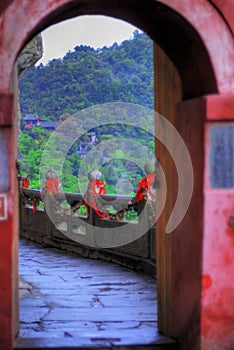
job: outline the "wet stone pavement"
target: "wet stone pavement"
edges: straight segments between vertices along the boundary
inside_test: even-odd
[[[20,297],[20,332],[15,344],[15,348],[25,349],[30,348],[68,348],[74,346],[78,348],[85,347],[93,348],[97,347],[108,348],[122,345],[167,343],[167,339],[159,335],[157,328],[156,292],[155,280],[150,277],[115,264],[97,260],[88,259],[59,251],[53,248],[47,248],[26,240],[21,240],[19,253]]]

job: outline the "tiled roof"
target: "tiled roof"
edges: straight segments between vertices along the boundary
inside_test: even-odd
[[[57,122],[41,122],[40,126],[44,128],[55,128],[57,124]]]
[[[24,118],[22,119],[26,121],[33,120],[31,121],[36,120],[40,119],[38,115],[36,114],[26,114]]]

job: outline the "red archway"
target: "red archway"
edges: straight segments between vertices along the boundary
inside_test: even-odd
[[[16,123],[14,117],[14,64],[19,53],[26,43],[38,32],[50,25],[71,17],[87,14],[100,14],[122,19],[132,23],[146,32],[153,40],[159,44],[177,68],[181,79],[183,103],[179,104],[175,112],[173,99],[169,102],[170,108],[166,108],[167,100],[163,95],[159,96],[161,112],[171,120],[181,134],[192,156],[195,174],[195,182],[193,198],[188,212],[182,223],[171,236],[165,238],[163,230],[169,209],[166,208],[159,224],[160,231],[158,253],[159,277],[161,285],[161,297],[159,304],[161,328],[164,332],[179,338],[183,347],[211,349],[216,338],[220,340],[222,345],[230,345],[233,340],[232,336],[222,331],[210,342],[208,338],[214,335],[208,328],[216,323],[209,316],[211,299],[201,300],[201,294],[208,286],[201,286],[201,275],[214,265],[210,252],[212,226],[205,225],[206,216],[209,211],[209,195],[205,204],[203,195],[207,190],[203,175],[209,166],[209,145],[205,149],[204,140],[204,130],[205,120],[209,121],[207,128],[212,120],[233,120],[234,104],[233,100],[234,80],[234,43],[232,33],[233,23],[225,5],[219,5],[219,1],[197,0],[193,3],[188,0],[182,1],[164,0],[160,1],[148,0],[111,2],[107,0],[36,0],[32,2],[17,0],[12,0],[0,5],[0,53],[0,78],[1,84],[0,127],[3,168],[1,175],[5,179],[0,186],[0,191],[8,202],[7,218],[0,222],[1,232],[5,232],[1,241],[0,279],[4,281],[0,296],[4,302],[0,304],[0,324],[3,331],[1,342],[6,350],[12,349],[13,329],[14,299],[17,294],[17,264],[16,260],[17,244],[17,205],[14,198],[17,191],[15,177],[15,133]],[[165,66],[157,66],[164,82],[170,75],[174,78],[173,68],[165,69],[167,65],[171,66],[167,57],[160,53]],[[222,319],[219,327],[228,328],[234,319],[234,309],[227,319]],[[232,200],[222,192],[226,210],[232,205]],[[165,173],[173,179],[175,171],[170,165]],[[227,279],[224,285],[234,290],[233,284]],[[224,307],[214,314],[218,317],[225,311]],[[176,196],[172,193],[168,202],[173,203]],[[220,289],[214,289],[213,294],[218,293]],[[218,246],[213,246],[214,251],[218,250]],[[224,221],[220,229],[224,231]],[[167,87],[163,87],[161,91],[166,91]],[[175,182],[171,181],[172,189]],[[203,167],[206,158],[206,168]]]
[[[16,58],[28,40],[38,32],[50,25],[71,17],[87,14],[99,14],[111,16],[125,20],[134,24],[143,30],[162,47],[175,64],[182,78],[183,88],[185,98],[190,98],[210,93],[230,91],[233,87],[233,68],[232,61],[234,48],[231,32],[216,9],[206,0],[197,0],[195,6],[186,0],[182,5],[179,1],[166,0],[158,2],[153,0],[135,2],[131,0],[126,2],[122,0],[114,4],[107,1],[94,0],[85,2],[66,0],[48,0],[41,4],[38,0],[32,4],[26,3],[23,7],[19,0],[14,0],[8,8],[2,14],[2,20],[3,24],[1,32],[2,42],[2,55],[0,77],[5,89],[9,88],[9,78]],[[17,27],[17,36],[14,34]],[[14,20],[14,26],[11,25]]]

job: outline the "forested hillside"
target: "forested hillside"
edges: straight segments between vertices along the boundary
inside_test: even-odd
[[[145,34],[135,31],[133,39],[124,41],[121,45],[115,44],[109,48],[95,49],[85,46],[77,46],[73,51],[66,54],[63,59],[54,59],[44,66],[33,67],[23,73],[19,79],[20,103],[22,115],[29,113],[37,114],[45,120],[61,123],[75,113],[88,107],[109,102],[124,102],[136,104],[153,109],[153,63],[152,42]],[[128,194],[137,188],[137,183],[143,175],[142,171],[136,164],[140,154],[139,148],[134,153],[127,149],[125,153],[118,149],[118,139],[122,137],[136,140],[147,148],[146,152],[154,153],[154,141],[153,136],[144,131],[145,117],[136,117],[135,125],[142,127],[135,128],[128,125],[118,124],[118,120],[109,120],[109,124],[100,126],[91,130],[95,135],[96,139],[94,144],[86,146],[86,153],[102,142],[110,141],[113,149],[109,151],[109,160],[105,160],[107,150],[101,150],[101,170],[107,183],[107,191],[115,194],[117,182],[123,177],[131,178],[133,185]],[[22,129],[19,144],[19,159],[21,175],[28,175],[31,181],[31,188],[39,188],[39,171],[42,154],[51,134],[40,126],[25,130],[22,122]],[[63,183],[63,190],[71,192],[79,192],[80,188],[77,182],[77,176],[85,156],[77,151],[88,139],[88,132],[73,144],[64,160],[63,171],[59,175]],[[63,145],[70,136],[61,132],[56,136],[53,151],[48,156],[48,162],[55,168],[61,153]],[[71,133],[76,128],[71,125]],[[78,128],[84,126],[83,121]],[[153,119],[151,114],[150,124]]]
[[[135,31],[133,40],[125,40],[121,45],[115,44],[109,48],[105,47],[96,50],[87,46],[77,46],[73,51],[66,54],[63,59],[55,59],[51,61],[45,66],[41,65],[37,67],[33,67],[22,74],[19,80],[20,102],[22,114],[29,113],[35,113],[46,119],[53,120],[58,120],[59,116],[64,113],[73,114],[82,109],[97,104],[118,101],[134,103],[153,108],[153,74],[152,41],[143,33]]]

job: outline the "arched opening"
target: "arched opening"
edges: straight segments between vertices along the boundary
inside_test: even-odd
[[[113,303],[116,303],[121,296],[124,298],[122,304],[119,305],[118,309],[110,310],[112,313],[109,318],[111,322],[105,322],[105,312],[103,315],[104,319],[102,320],[103,309],[105,311],[105,303],[103,303],[104,309],[101,308],[99,310],[99,316],[98,316],[99,322],[95,322],[98,323],[98,326],[102,332],[98,334],[98,331],[96,336],[96,342],[100,342],[99,338],[102,338],[106,336],[105,327],[110,327],[109,334],[113,333],[112,338],[115,339],[117,331],[114,329],[116,324],[119,326],[118,338],[121,339],[124,336],[124,327],[128,327],[124,325],[124,323],[117,319],[118,322],[114,322],[115,319],[115,313],[117,318],[118,314],[122,314],[122,316],[126,324],[125,316],[125,312],[122,304],[124,304],[124,300],[126,299],[121,293],[122,293],[121,283],[126,284],[126,290],[131,288],[131,284],[137,284],[132,279],[131,276],[129,277],[126,275],[126,279],[120,283],[120,287],[118,287],[118,278],[115,277],[113,273],[113,276],[109,277],[110,281],[109,284],[105,285],[104,282],[102,286],[100,285],[99,289],[101,290],[95,293],[100,293],[103,291],[108,296],[108,291],[111,294],[109,295],[109,302],[112,297]],[[111,125],[111,123],[108,123],[108,113],[103,113],[103,116],[107,118],[103,120],[103,123],[101,124],[103,118],[100,118],[100,125],[97,126],[102,129],[102,133],[99,134],[97,128],[94,128],[93,131],[97,135],[98,139],[96,143],[92,148],[98,148],[98,144],[102,143],[102,146],[104,145],[105,158],[107,158],[108,152],[112,154],[109,154],[110,159],[112,157],[115,158],[117,156],[120,157],[121,156],[123,159],[132,159],[131,165],[135,165],[133,164],[134,157],[138,158],[138,162],[140,157],[139,147],[138,150],[135,148],[134,154],[132,154],[132,150],[129,155],[127,153],[128,149],[126,149],[126,154],[123,154],[123,151],[119,150],[119,152],[122,152],[120,155],[116,155],[112,153],[114,152],[113,144],[117,151],[118,150],[117,141],[120,142],[121,133],[125,133],[125,140],[127,144],[128,140],[130,138],[131,129],[123,130],[123,126],[121,130],[120,120],[123,124],[120,115],[118,119],[118,115],[113,114],[114,104],[110,106],[107,112],[112,113],[112,124],[115,123],[115,131],[113,125]],[[136,32],[134,36],[130,42],[120,45],[118,49],[118,45],[115,44],[112,49],[114,50],[115,56],[119,57],[118,50],[127,50],[128,48],[130,50],[130,46],[127,45],[132,45],[131,51],[133,51],[133,46],[135,46],[134,55],[138,57],[137,60],[143,59],[143,50],[145,46],[147,47],[147,52],[145,53],[150,56],[148,61],[147,67],[149,71],[149,77],[145,78],[145,90],[148,82],[149,88],[152,88],[153,85],[153,45],[152,42],[142,34]],[[156,297],[153,293],[147,293],[148,295],[143,296],[144,292],[139,290],[142,295],[141,300],[138,300],[138,308],[139,308],[142,299],[143,300],[144,298],[148,300],[148,305],[151,302],[152,305],[151,310],[149,309],[149,315],[147,316],[149,318],[148,325],[145,326],[144,330],[140,330],[144,325],[145,321],[143,320],[139,326],[139,323],[132,321],[131,317],[133,317],[131,314],[129,315],[129,327],[133,329],[131,330],[131,339],[128,340],[130,343],[134,341],[134,338],[136,343],[140,341],[140,338],[137,338],[136,334],[142,334],[142,332],[146,331],[148,335],[149,340],[151,336],[151,334],[155,336],[155,339],[157,339],[157,330],[156,327],[152,329],[152,325],[155,325],[153,317],[150,319],[150,312],[152,316],[156,306],[154,303]],[[89,82],[85,74],[81,72],[82,62],[85,63],[85,66],[92,63],[96,59],[92,57],[93,49],[89,47],[80,48],[77,46],[73,52],[68,52],[63,60],[65,64],[67,62],[67,65],[69,62],[71,63],[76,60],[77,65],[79,61],[82,61],[80,66],[78,67],[80,79],[86,81],[86,86],[88,89],[89,84],[93,84],[93,81],[95,81],[96,77],[93,75]],[[120,247],[123,255],[125,253],[126,255],[127,249],[130,250],[129,256],[131,252],[135,254],[132,256],[132,262],[129,264],[133,263],[132,267],[134,267],[134,262],[133,259],[135,255],[135,267],[137,270],[138,264],[137,260],[139,260],[139,255],[142,249],[142,257],[146,258],[152,255],[155,254],[154,243],[151,246],[149,244],[151,239],[153,240],[154,230],[152,232],[149,232],[148,237],[145,237],[145,239],[138,243],[138,245],[131,244],[133,245],[124,249],[124,247]],[[94,322],[86,322],[85,325],[82,326],[81,320],[79,320],[79,317],[83,317],[84,312],[86,313],[86,311],[82,311],[82,315],[79,316],[78,314],[73,326],[77,328],[66,329],[67,325],[66,323],[64,324],[64,331],[62,332],[58,325],[57,334],[70,334],[70,337],[74,337],[71,334],[74,334],[74,331],[76,335],[79,331],[82,337],[83,332],[87,334],[88,331],[90,334],[95,334],[93,327],[90,329],[90,324],[94,324]],[[47,240],[48,244],[53,245],[53,235],[55,236],[55,233],[52,233],[52,235],[48,232],[47,228],[47,238],[43,240],[42,234],[43,228],[41,230],[39,222],[36,222],[36,214],[33,219],[33,214],[31,218],[32,220],[28,219],[28,222],[31,222],[31,227],[26,227],[26,234],[30,237],[30,234],[32,231],[36,231],[36,225],[38,230],[36,233],[35,237],[32,236],[32,238],[39,242],[45,243]],[[21,330],[22,337],[27,338],[27,335],[30,335],[31,338],[36,337],[39,338],[43,336],[43,329],[44,329],[44,334],[48,334],[48,330],[50,329],[50,325],[47,324],[47,327],[43,326],[44,323],[42,320],[40,326],[35,328],[33,336],[33,330],[29,327],[30,322],[24,326]],[[34,132],[36,132],[37,126],[36,125],[37,123],[32,120],[32,123],[29,124],[30,120],[28,118],[22,130],[25,130],[25,127],[29,127],[29,132],[26,131],[25,134],[21,134],[21,136],[27,137],[31,137],[29,142],[31,145],[34,144],[30,152],[27,147],[27,150],[25,150],[25,154],[27,155],[31,152],[32,154],[33,148],[35,149],[35,152],[37,152],[38,148],[40,148],[40,143],[38,144],[38,148],[35,145],[33,137],[31,137]],[[60,60],[50,62],[52,63],[45,67],[45,72],[47,70],[47,72],[50,67],[53,70],[53,74],[55,74],[56,79],[58,79],[58,75],[65,74],[61,72],[61,69],[57,68],[62,66],[58,64],[61,63]],[[128,100],[125,95],[123,96],[120,93],[128,90],[130,96],[130,88],[129,87],[127,89],[124,83],[122,83],[122,88],[119,89],[119,93],[115,95],[117,96],[117,101],[119,108],[118,112],[120,114],[121,112],[119,101],[122,96],[123,102],[131,102],[131,99]],[[107,172],[105,180],[106,181],[106,188],[111,180],[113,181],[116,188],[114,193],[111,188],[109,192],[107,187],[107,193],[111,194],[111,195],[116,194],[116,190],[118,190],[118,186],[121,187],[121,183],[117,182],[118,179],[112,177],[112,179]],[[86,118],[79,118],[79,112],[76,113],[75,119],[80,128],[82,123],[90,123],[90,117],[95,118],[95,115],[90,115],[87,113]],[[105,70],[109,69],[107,68],[108,62],[112,58],[110,57],[110,53],[108,57],[106,57],[108,55],[108,49],[104,48],[94,54],[99,55],[99,61],[101,63],[101,59],[100,56],[102,56],[102,51],[104,51],[106,64],[105,64]],[[122,54],[121,62],[119,62],[117,67],[114,68],[120,71],[122,66],[122,70],[124,66],[128,64],[124,62],[124,59],[128,59],[128,63],[130,61],[131,55],[126,55],[126,57]],[[33,69],[33,73],[39,72],[39,73],[44,79],[43,81],[47,81],[47,84],[50,85],[49,78],[46,79],[43,67],[40,66],[36,69]],[[49,106],[51,111],[52,104],[53,105],[52,88],[50,86],[45,94],[47,98],[49,98],[50,104]],[[131,170],[131,180],[133,185],[136,187],[138,182],[141,178],[137,181],[136,176],[140,174],[134,173],[134,169]],[[109,134],[112,133],[114,138],[111,138],[112,149],[108,151],[107,146],[110,147],[110,141],[105,149],[105,141],[106,137],[110,136]],[[83,279],[84,281],[86,277],[88,282],[90,283],[95,280],[95,276],[90,276],[90,272],[87,277],[82,275],[81,268],[79,269],[79,273]],[[24,307],[22,308],[22,319],[24,322],[28,322],[25,316],[25,305],[27,306],[27,301],[21,303],[24,305]],[[135,117],[131,119],[129,121],[126,114],[124,119],[126,126],[128,123],[131,123],[129,126],[133,127]],[[143,82],[137,84],[137,80],[134,88],[134,92],[138,90],[142,91]],[[39,91],[36,93],[37,98],[40,100],[40,104],[37,104],[37,107],[43,109],[43,103],[45,102],[41,100]],[[95,304],[91,298],[91,304],[94,304],[94,307],[101,306],[101,303],[96,301],[100,298],[100,295],[96,295]],[[112,99],[108,100],[108,89],[111,90],[111,84],[105,88],[106,94],[104,98],[107,98],[105,102],[112,102]],[[49,162],[51,167],[51,162],[53,162],[53,159],[56,158],[55,153],[57,152],[54,149],[53,152],[50,153],[50,160]],[[154,140],[151,134],[145,136],[148,136],[144,146],[146,147],[151,139],[151,144]],[[139,118],[135,121],[135,127],[144,125],[145,120],[140,121]],[[72,192],[72,189],[64,186],[66,185],[64,179],[62,181],[63,188],[65,191]],[[141,81],[142,79],[140,79],[141,76],[140,67],[142,66],[138,64],[137,72],[134,74],[137,75]],[[36,81],[36,84],[40,84],[41,80],[40,77],[33,80],[29,79],[30,84]],[[100,160],[100,164],[104,162],[104,166],[100,170],[104,171],[107,167],[108,164],[105,165],[108,161]],[[142,141],[143,143],[144,139],[140,139],[140,135],[138,136],[139,140],[136,139],[131,134],[132,142],[135,141],[135,144],[137,141]],[[44,116],[51,115],[50,112],[46,113],[46,108],[44,108],[43,112],[39,113],[40,115]],[[70,308],[75,305],[75,302],[72,304],[72,300],[75,300],[74,295],[70,296]],[[141,43],[140,57],[137,53],[137,43]],[[117,297],[114,291],[111,291],[113,288],[111,284],[115,286],[114,289],[119,290],[119,296]],[[89,255],[95,257],[95,253],[97,256],[98,252],[90,250]],[[149,103],[153,105],[153,93],[150,94]],[[62,134],[59,134],[59,143],[63,144],[64,140],[62,140]],[[99,80],[98,90],[100,91],[102,88],[102,81]],[[56,99],[60,99],[59,94],[56,90],[56,84],[54,93],[56,94]],[[133,304],[133,300],[131,300],[131,295],[127,299],[129,301],[130,307]],[[143,103],[144,100],[148,100],[143,98],[143,95],[141,96],[142,99],[138,101],[138,104]],[[103,98],[103,95],[99,96],[100,107],[102,107],[101,102],[104,102],[100,99]],[[69,106],[68,103],[65,101],[65,108],[72,107],[72,105]],[[76,98],[79,103],[83,99],[78,96]],[[65,243],[61,242],[61,248],[67,243],[68,246],[68,242],[66,240]],[[26,276],[24,270],[22,270],[22,276],[25,279]],[[142,162],[139,163],[144,165],[147,159],[142,159]],[[132,108],[132,113],[137,113],[137,105],[135,110]],[[55,287],[55,298],[57,298],[57,289],[58,287]],[[129,176],[130,171],[127,172],[125,174],[122,172],[121,174]],[[104,281],[105,268],[103,267],[103,281]],[[98,157],[103,156],[103,152],[99,152]],[[32,277],[32,282],[36,282],[35,276]],[[77,307],[83,304],[78,302],[77,304],[77,298],[76,298]],[[59,322],[54,322],[55,325],[52,328],[56,328],[56,324],[59,325]],[[89,74],[91,74],[91,66],[88,67]],[[32,179],[33,173],[31,172],[30,177],[30,183]],[[60,113],[64,118],[64,109]],[[154,155],[154,149],[151,150],[151,156]],[[66,309],[64,305],[63,312],[66,315]],[[32,113],[36,113],[37,109],[31,110]],[[85,90],[81,90],[80,94],[87,92]],[[65,85],[65,81],[67,79],[63,78],[62,82]],[[132,68],[131,73],[133,75],[135,70]],[[35,185],[35,180],[32,186],[29,187],[34,188]],[[153,130],[154,126],[152,122],[152,126],[149,128]],[[122,193],[122,195],[131,195],[128,193]],[[31,106],[35,104],[35,100],[33,100]],[[55,237],[58,242],[59,236],[58,235]],[[44,132],[41,130],[41,135],[43,137]],[[77,250],[80,248],[80,253],[81,253],[82,247],[78,247]],[[127,258],[125,264],[124,261],[121,263],[127,265]],[[102,111],[97,109],[97,114]],[[87,313],[90,311],[91,314],[93,310],[87,310]],[[91,97],[95,97],[94,94],[90,94]],[[86,303],[84,302],[83,310],[84,310]],[[47,303],[50,304],[50,299],[48,299]],[[38,130],[38,135],[40,140],[40,134]],[[84,247],[84,252],[86,248],[86,252],[88,247]],[[78,192],[78,190],[73,190],[73,192]],[[108,229],[108,224],[106,220],[106,225]],[[30,283],[30,278],[26,281]],[[78,295],[80,292],[79,289],[77,290]],[[113,327],[111,328],[111,322],[113,323]],[[23,91],[20,89],[20,93],[22,94]],[[76,172],[79,173],[79,170],[77,168]],[[110,66],[113,66],[114,63],[111,63]],[[73,113],[76,112],[76,109],[73,110]],[[95,125],[95,119],[92,123]],[[43,129],[43,124],[41,124],[41,128]],[[73,123],[73,132],[75,127]],[[78,234],[78,228],[75,233]],[[100,253],[98,257],[102,258]],[[135,311],[138,309],[135,305]],[[130,331],[129,329],[125,329],[125,331]],[[24,111],[26,107],[24,103]],[[53,117],[55,113],[51,113]],[[110,230],[114,228],[110,226]],[[117,251],[120,244],[116,248]],[[153,262],[152,262],[152,270],[153,270]],[[109,266],[109,274],[111,269]],[[133,281],[129,282],[129,278]],[[75,286],[71,284],[71,288]],[[150,289],[148,285],[146,289]],[[55,334],[55,330],[53,330],[53,334]],[[48,278],[45,276],[45,281]],[[159,342],[162,339],[159,337]],[[149,51],[151,48],[151,55]],[[27,101],[29,98],[27,94]],[[109,254],[109,261],[111,258]],[[145,131],[141,128],[142,132]],[[99,64],[97,68],[100,68]],[[135,94],[132,94],[134,98]],[[152,138],[149,140],[149,136]],[[32,164],[28,164],[31,167]],[[75,243],[71,242],[71,245]],[[87,291],[88,295],[90,291]],[[51,304],[53,304],[53,301],[51,301]],[[150,332],[150,328],[153,330]],[[94,335],[90,337],[94,338]],[[65,341],[61,339],[61,342]],[[79,85],[78,81],[76,84]],[[79,39],[77,44],[79,44]],[[153,113],[151,113],[153,118]],[[69,128],[68,124],[66,126]],[[67,173],[66,176],[70,174]],[[88,174],[86,173],[86,178]],[[45,225],[43,224],[45,230]],[[23,232],[23,237],[25,232]],[[25,247],[23,247],[23,252]],[[24,262],[22,262],[24,267]],[[98,268],[98,263],[97,263],[97,268]],[[43,281],[41,282],[43,286]],[[33,317],[33,312],[31,317]],[[95,20],[95,17],[92,18]],[[98,32],[98,29],[95,31]],[[132,65],[134,62],[131,62]],[[134,78],[131,78],[132,81]],[[59,115],[56,116],[59,118]],[[150,121],[153,122],[153,119]],[[25,143],[22,144],[25,146]],[[149,156],[146,154],[146,157]],[[115,168],[112,166],[112,169]],[[37,174],[39,171],[36,171]],[[126,235],[129,234],[126,232]],[[42,272],[43,275],[45,272]],[[54,300],[54,303],[57,302]],[[130,308],[127,309],[130,311]],[[59,84],[57,80],[57,84]],[[105,131],[103,127],[105,127]],[[140,143],[138,145],[140,147]],[[42,220],[44,224],[44,220]],[[49,244],[49,240],[51,240]],[[155,275],[155,271],[153,273]],[[128,283],[130,283],[128,287]],[[44,291],[42,291],[42,295]],[[133,294],[135,294],[135,290]],[[63,304],[61,303],[61,307]],[[134,329],[135,326],[137,328]],[[93,100],[90,98],[91,101]],[[133,189],[136,190],[137,188]],[[108,311],[107,309],[106,314]],[[72,249],[72,247],[69,248]],[[34,310],[34,308],[31,309]],[[53,323],[51,324],[53,326]]]
[[[171,237],[161,240],[158,248],[161,253],[159,260],[159,267],[161,282],[162,294],[166,295],[166,299],[160,299],[160,314],[162,318],[162,330],[166,333],[173,335],[179,334],[184,341],[190,342],[199,338],[200,305],[198,296],[200,292],[200,274],[203,207],[203,178],[202,174],[203,150],[203,129],[204,107],[199,101],[192,103],[178,105],[176,113],[172,105],[172,114],[168,116],[179,131],[189,147],[195,170],[195,184],[193,196],[190,208],[182,224]],[[98,1],[81,4],[77,1],[72,2],[65,2],[59,7],[54,5],[47,9],[43,8],[42,13],[37,20],[22,31],[22,37],[13,53],[18,53],[27,41],[38,32],[50,24],[64,19],[83,14],[102,14],[124,19],[136,25],[150,35],[152,39],[160,45],[177,67],[182,83],[182,95],[184,100],[202,96],[216,92],[223,88],[222,79],[213,69],[210,56],[197,30],[173,8],[153,1],[146,4],[140,1],[136,4],[131,1],[112,4],[105,2],[99,3]],[[181,303],[184,295],[188,296],[184,313],[179,323],[176,325],[176,312],[180,313]],[[191,252],[191,247],[196,240],[196,252],[190,256],[190,272],[185,265]],[[184,276],[192,281],[188,290],[182,290],[182,280]],[[190,321],[198,325],[189,333],[187,327]],[[185,241],[184,246],[190,248],[184,254],[182,241]],[[175,172],[168,169],[169,175],[174,178]],[[198,232],[198,240],[194,239],[194,231]],[[161,104],[162,111],[165,106],[166,98]],[[166,222],[168,213],[161,217]],[[175,198],[172,189],[172,204]],[[195,158],[200,151],[201,158]],[[196,318],[192,317],[195,308]],[[181,260],[176,260],[177,253]],[[5,78],[5,87],[8,86]],[[176,262],[172,269],[171,264]],[[198,218],[195,223],[194,217]],[[193,295],[190,300],[189,295]],[[180,249],[175,250],[176,246]]]

